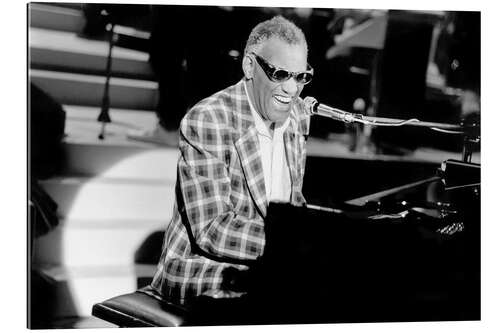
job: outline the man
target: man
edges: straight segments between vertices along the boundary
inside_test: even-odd
[[[176,198],[172,220],[166,228],[162,253],[157,271],[151,284],[153,292],[172,302],[186,305],[201,295],[219,299],[237,297],[244,292],[232,284],[230,272],[244,272],[263,252],[265,243],[264,232],[264,220],[268,203],[272,201],[288,202],[294,205],[304,205],[305,200],[301,192],[306,156],[304,135],[307,135],[309,122],[299,95],[305,85],[311,81],[313,72],[307,63],[307,43],[301,30],[292,23],[279,15],[257,25],[251,32],[246,45],[242,65],[244,77],[240,82],[201,101],[186,114],[180,125],[180,157],[178,163]]]

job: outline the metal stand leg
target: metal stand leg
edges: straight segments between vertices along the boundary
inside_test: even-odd
[[[101,141],[105,138],[105,134],[106,124],[112,122],[109,113],[109,84],[111,75],[112,55],[112,50],[114,45],[116,41],[116,36],[114,32],[114,23],[108,23],[107,29],[109,32],[109,47],[107,60],[106,71],[106,79],[104,89],[101,111],[99,115],[97,120],[102,123],[101,129],[100,133],[98,137]]]

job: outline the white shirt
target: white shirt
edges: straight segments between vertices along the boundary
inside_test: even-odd
[[[260,147],[262,165],[263,169],[266,191],[268,202],[273,201],[290,202],[291,190],[291,186],[290,173],[286,156],[284,140],[283,134],[289,123],[289,117],[280,127],[275,127],[275,123],[263,120],[260,114],[255,110],[249,97],[246,85],[245,90],[250,106],[257,130]],[[274,132],[271,128],[274,127]]]

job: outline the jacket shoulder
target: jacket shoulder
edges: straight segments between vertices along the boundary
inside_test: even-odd
[[[231,86],[212,95],[200,101],[189,110],[183,119],[181,124],[184,123],[192,123],[194,122],[200,124],[218,124],[220,127],[231,126],[233,119],[233,114],[237,108],[235,97],[236,96],[234,86]]]

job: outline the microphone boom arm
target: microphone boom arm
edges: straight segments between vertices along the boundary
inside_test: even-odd
[[[372,126],[399,126],[406,125],[426,127],[436,130],[456,134],[463,134],[463,128],[461,125],[444,123],[421,121],[415,118],[405,120],[390,118],[363,116],[362,114],[346,112],[346,111],[321,104],[314,97],[306,97],[304,100],[307,114],[312,115],[318,115],[349,123],[356,122]]]

